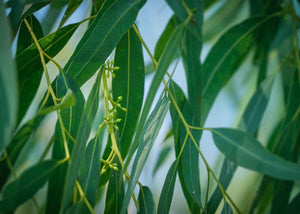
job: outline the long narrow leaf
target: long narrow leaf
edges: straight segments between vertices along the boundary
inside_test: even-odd
[[[149,117],[143,129],[142,135],[139,140],[139,145],[137,153],[134,161],[128,186],[122,206],[121,213],[125,213],[135,186],[141,173],[145,163],[147,159],[151,149],[158,134],[161,126],[163,122],[169,107],[169,101],[167,97],[163,97],[165,98],[160,99],[156,106]]]
[[[65,67],[65,69],[76,82],[80,86],[90,78],[98,69],[100,65],[104,63],[106,59],[110,54],[124,34],[133,24],[141,7],[145,4],[146,0],[127,0],[129,1],[118,0],[110,6],[104,14],[99,12],[97,16],[84,35],[77,46],[73,54]]]
[[[150,189],[146,186],[142,186],[142,188],[140,188],[139,196],[138,197],[139,207],[138,214],[154,214],[155,212],[155,205],[153,197]]]
[[[219,150],[230,160],[243,167],[254,170],[261,173],[277,178],[287,180],[300,180],[300,165],[287,161],[273,154],[264,148],[256,139],[242,131],[232,129],[220,128],[216,128],[212,130],[214,141]]]
[[[134,133],[135,128],[137,123],[137,118],[139,118],[140,111],[142,106],[144,90],[144,82],[145,76],[143,55],[141,43],[133,28],[130,28],[122,38],[118,45],[116,49],[115,58],[115,65],[120,67],[112,81],[112,87],[113,97],[116,101],[121,95],[122,99],[120,103],[122,107],[126,108],[126,112],[121,110],[117,112],[117,117],[123,120],[119,123],[118,122],[119,132],[120,151],[123,158],[125,158],[131,143]]]

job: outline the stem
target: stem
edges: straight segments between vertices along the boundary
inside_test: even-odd
[[[83,199],[83,200],[90,212],[90,213],[94,214],[95,213],[91,205],[85,195],[79,182],[78,181],[77,179],[76,182],[76,186],[79,192],[81,199]]]
[[[38,162],[40,162],[44,160],[50,149],[54,141],[54,135],[53,135],[47,145],[45,149]]]
[[[139,32],[135,24],[134,23],[133,28],[137,35],[139,39],[143,45],[151,59],[153,63],[154,70],[156,70],[156,69],[158,65],[157,61],[156,60],[149,49],[142,37]]]
[[[45,61],[42,48],[41,47],[31,27],[26,19],[24,19],[24,22],[28,29],[34,41],[39,52],[39,53],[45,74],[46,79],[48,87],[48,89],[51,95],[55,106],[57,106],[56,96],[52,87],[51,84],[50,78],[48,72]],[[56,110],[60,126],[62,134],[64,145],[66,158],[70,159],[70,153],[68,147],[66,138],[64,130],[64,126],[61,115],[59,110]],[[69,161],[70,163],[70,160]]]

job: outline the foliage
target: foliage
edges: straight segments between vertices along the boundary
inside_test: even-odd
[[[132,209],[131,199],[137,213],[169,213],[176,202],[173,196],[176,188],[181,189],[190,213],[299,213],[300,144],[300,64],[298,28],[300,24],[300,6],[297,1],[287,0],[244,1],[166,0],[173,13],[156,43],[154,54],[150,51],[138,28],[145,23],[136,23],[138,14],[147,2],[146,0],[98,0],[88,1],[78,0],[62,1],[30,0],[22,1],[0,1],[0,25],[1,29],[0,52],[0,191],[0,213],[29,212],[21,205],[33,202],[37,213],[126,213]],[[232,85],[234,81],[248,85],[248,90],[239,92],[248,99],[242,99],[235,127],[227,128],[206,127],[207,118],[220,92]],[[168,111],[171,116],[171,124],[163,144],[159,146],[159,154],[152,175],[156,175],[163,166],[169,169],[161,180],[160,195],[140,180],[162,127],[166,120]],[[257,172],[259,184],[251,189],[257,193],[248,198],[246,203],[239,203],[229,189],[239,167]],[[221,154],[220,167],[211,165],[201,146],[203,132],[210,132],[215,145]],[[52,136],[43,150],[32,151],[33,142],[38,141],[37,134],[50,117],[55,118],[57,124],[46,131]],[[269,108],[280,115],[280,121],[274,122],[272,132],[265,132],[264,123]],[[85,2],[87,18],[78,23],[66,24]],[[173,77],[178,71],[177,65],[180,59],[183,65],[187,88],[183,88]],[[272,95],[283,101],[281,109],[271,103]],[[73,50],[66,58],[59,55],[71,45]],[[46,19],[37,18],[38,11],[47,11]],[[145,66],[143,48],[152,61]],[[208,44],[212,47],[205,58],[201,57]],[[144,93],[145,84],[152,74],[150,86]],[[241,73],[246,76],[246,80],[234,80]],[[241,68],[251,64],[251,72]],[[255,81],[247,80],[251,76],[255,76]],[[86,87],[92,83],[92,87],[86,91]],[[78,36],[78,30],[82,32],[83,36]],[[75,37],[76,43],[69,42]],[[173,72],[169,69],[175,64]],[[39,107],[33,110],[33,104]],[[176,183],[177,176],[180,184]]]

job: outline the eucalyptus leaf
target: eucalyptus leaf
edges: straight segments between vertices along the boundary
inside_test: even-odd
[[[264,174],[277,178],[285,180],[300,180],[300,165],[289,161],[287,161],[280,157],[273,154],[264,148],[256,139],[244,132],[238,130],[223,128],[214,128],[216,129],[211,129],[213,136],[214,141],[219,150],[230,160],[234,162],[238,165],[258,172]]]
[[[134,161],[128,186],[121,209],[121,213],[125,213],[131,197],[133,191],[140,175],[156,138],[167,112],[169,107],[169,98],[165,97],[160,99],[156,105],[154,109],[150,115],[143,129],[143,131],[140,137],[138,150]]]
[[[54,169],[61,163],[53,160],[49,160],[40,163],[28,169],[18,178],[12,182],[5,186],[2,192],[2,198],[0,201],[0,212],[9,212],[14,210],[20,205],[29,199],[33,197],[36,192],[45,184],[51,174],[54,170]]]
[[[138,198],[139,205],[138,214],[154,214],[155,212],[155,205],[154,201],[153,196],[150,189],[146,186],[142,186],[141,188],[140,186],[140,190]]]
[[[17,77],[16,72],[15,65],[12,59],[11,44],[12,40],[11,37],[11,33],[9,25],[5,16],[5,9],[4,4],[1,0],[0,5],[0,27],[1,31],[0,50],[0,98],[1,102],[0,113],[0,154],[2,154],[2,150],[8,143],[12,139],[12,134],[15,128],[17,117],[16,115],[18,110],[18,96]]]
[[[129,147],[133,137],[135,129],[142,105],[144,92],[144,82],[145,76],[143,55],[141,43],[136,33],[133,28],[130,28],[125,34],[122,38],[117,46],[115,56],[115,65],[121,68],[116,71],[116,75],[112,82],[112,91],[114,100],[117,100],[121,95],[122,99],[120,102],[121,106],[127,110],[125,111],[119,110],[116,116],[122,120],[118,123],[119,131],[118,131],[120,146],[120,151],[123,158],[125,158],[128,152]]]
[[[227,202],[225,202],[222,210],[221,214],[233,214],[233,211],[229,203]]]
[[[90,93],[87,101],[84,106],[79,125],[78,131],[76,137],[76,144],[75,144],[70,158],[71,158],[70,164],[67,171],[65,183],[63,193],[62,201],[62,205],[60,209],[60,213],[64,213],[72,199],[75,184],[81,165],[83,158],[82,154],[85,150],[86,145],[91,129],[94,118],[98,108],[99,100],[99,94],[100,82],[103,69],[100,69],[92,89]]]
[[[19,86],[18,88],[20,93],[19,98],[20,106],[18,114],[18,121],[20,122],[27,110],[36,93],[40,83],[43,72],[43,67],[38,50],[35,44],[33,43],[25,49],[18,52],[16,58],[18,73]],[[80,24],[81,23],[75,23],[77,24],[72,24],[60,29],[53,33],[38,40],[41,47],[50,57],[53,57],[60,52],[60,50],[64,47]],[[46,64],[50,60],[45,57]]]
[[[164,183],[159,200],[158,209],[157,208],[157,213],[165,214],[169,213],[170,208],[173,196],[176,178],[177,172],[177,161],[174,161],[170,168],[168,172],[165,180]]]
[[[69,18],[78,7],[79,7],[83,0],[70,0],[68,4],[67,8],[64,14],[60,23],[60,26],[64,26],[63,25]]]
[[[89,27],[77,46],[73,54],[67,63],[64,70],[73,78],[79,86],[86,82],[98,69],[105,61],[124,34],[131,26],[134,22],[141,7],[145,4],[146,0],[127,0],[129,1],[118,0],[110,6],[104,14],[100,11],[95,19]]]

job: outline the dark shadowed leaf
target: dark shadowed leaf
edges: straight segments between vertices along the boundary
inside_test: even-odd
[[[153,196],[150,189],[146,186],[142,186],[142,188],[140,188],[140,190],[138,198],[139,205],[138,214],[154,214],[155,212],[155,205],[154,201]]]
[[[103,64],[124,34],[131,26],[134,22],[138,13],[139,9],[143,6],[146,1],[144,0],[130,0],[126,1],[120,0],[111,5],[104,14],[100,11],[95,19],[90,26],[77,46],[73,54],[65,67],[65,69],[80,87],[85,82],[97,71],[101,64]]]
[[[54,170],[60,163],[53,160],[48,160],[50,161],[45,161],[38,164],[28,169],[23,173],[22,173],[20,177],[6,186],[4,188],[2,192],[2,198],[0,202],[0,212],[7,212],[12,211],[24,202],[33,197],[36,192],[44,185],[51,174]]]
[[[143,129],[143,131],[140,137],[138,150],[134,161],[128,186],[122,206],[121,213],[125,213],[131,197],[133,191],[147,159],[151,149],[158,134],[167,112],[169,108],[169,98],[165,97],[160,99],[156,105],[154,109],[150,115]]]
[[[12,133],[15,127],[17,116],[16,116],[18,108],[18,102],[17,98],[18,94],[17,87],[17,77],[14,63],[12,59],[11,44],[12,40],[11,37],[11,33],[9,25],[5,16],[5,9],[4,4],[1,0],[0,5],[0,32],[1,36],[0,43],[0,96],[1,103],[0,112],[0,154],[2,153],[2,149],[6,146],[12,137]]]
[[[86,144],[89,136],[94,118],[98,108],[99,100],[99,94],[100,82],[103,69],[100,69],[92,89],[89,95],[87,102],[86,102],[82,113],[81,118],[78,122],[79,122],[79,126],[78,131],[76,135],[76,144],[75,144],[71,155],[71,159],[66,176],[62,200],[62,205],[60,209],[60,213],[64,213],[72,199],[73,192],[76,180],[79,173],[82,161],[84,156],[82,155],[85,151]]]
[[[174,161],[169,170],[166,177],[161,193],[159,200],[158,206],[157,213],[166,214],[170,213],[169,212],[173,196],[177,172],[177,161]]]
[[[117,114],[118,119],[119,118],[123,120],[118,124],[119,129],[118,134],[119,132],[120,151],[123,158],[125,158],[131,143],[137,122],[137,118],[139,118],[140,111],[142,106],[144,90],[144,82],[145,76],[143,55],[141,43],[133,28],[130,28],[125,34],[117,46],[115,56],[115,65],[121,68],[116,71],[116,75],[112,82],[112,91],[114,100],[117,100],[119,96],[122,96],[122,99],[120,103],[122,107],[126,108],[128,110],[125,112],[120,110]]]
[[[300,180],[300,165],[294,163],[283,159],[273,154],[264,148],[256,139],[244,132],[238,130],[223,128],[214,128],[216,129],[211,129],[213,136],[214,141],[219,150],[230,160],[239,165],[276,178],[287,180]]]
[[[288,206],[284,213],[287,214],[298,214],[300,209],[300,193],[297,193],[299,194],[295,196]]]

